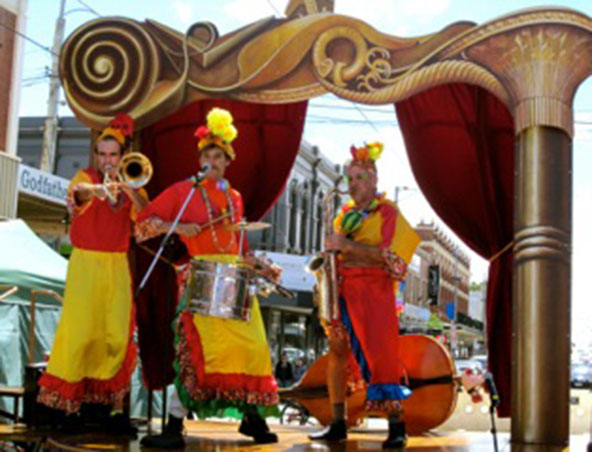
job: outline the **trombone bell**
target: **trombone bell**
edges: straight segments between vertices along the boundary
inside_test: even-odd
[[[123,183],[133,188],[140,188],[147,184],[151,178],[153,173],[153,168],[149,159],[144,155],[138,152],[133,152],[123,156],[119,164],[118,171],[119,180]]]

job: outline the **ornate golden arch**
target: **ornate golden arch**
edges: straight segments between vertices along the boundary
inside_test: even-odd
[[[480,25],[468,22],[457,22],[436,33],[416,38],[402,38],[382,33],[360,20],[332,13],[333,0],[291,0],[284,19],[265,18],[221,37],[212,23],[196,23],[183,34],[151,20],[140,22],[124,18],[102,18],[85,23],[67,38],[60,57],[60,75],[70,107],[90,128],[101,129],[116,112],[127,111],[135,118],[139,128],[146,127],[186,105],[200,99],[224,97],[258,103],[290,103],[329,93],[358,103],[383,104],[401,101],[433,86],[458,82],[480,86],[498,97],[513,115],[517,139],[515,189],[514,350],[513,375],[512,440],[524,444],[566,444],[569,433],[569,337],[571,237],[571,158],[569,153],[573,134],[572,100],[578,85],[592,73],[592,19],[571,9],[553,8],[519,11]],[[551,183],[555,188],[552,196],[542,195]]]

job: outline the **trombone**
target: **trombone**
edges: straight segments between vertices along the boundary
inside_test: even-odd
[[[136,189],[142,187],[148,183],[152,176],[153,172],[153,168],[149,159],[143,154],[139,152],[131,152],[123,156],[118,165],[115,178],[115,182],[119,182]],[[103,184],[106,189],[107,197],[112,204],[117,201],[115,196],[107,189],[106,185],[110,183],[114,182],[109,175],[109,169],[108,167],[104,177]]]

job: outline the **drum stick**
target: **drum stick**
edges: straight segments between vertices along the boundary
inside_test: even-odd
[[[217,223],[222,220],[225,219],[230,216],[230,213],[226,213],[202,225],[197,224],[200,229],[200,232],[206,228],[211,227],[216,223]]]

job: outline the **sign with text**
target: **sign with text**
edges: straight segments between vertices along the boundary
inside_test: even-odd
[[[70,182],[66,179],[37,169],[26,165],[20,164],[17,184],[19,192],[24,193],[62,205],[66,205],[67,190]]]
[[[307,256],[293,255],[274,252],[264,252],[256,249],[255,254],[260,257],[263,255],[269,258],[283,269],[281,276],[281,284],[287,288],[292,290],[305,291],[311,291],[316,281],[314,275],[305,269],[311,257]]]

